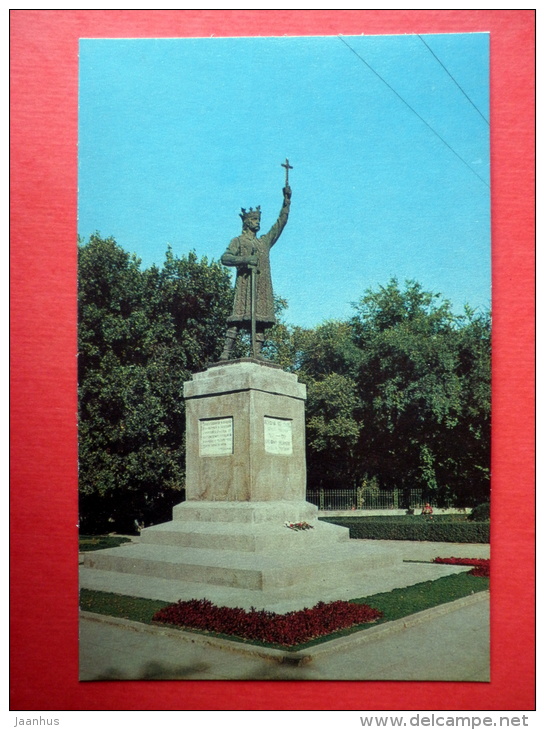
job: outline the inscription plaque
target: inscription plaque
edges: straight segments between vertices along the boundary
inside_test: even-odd
[[[199,422],[200,428],[199,450],[200,456],[219,456],[228,455],[233,453],[233,417],[223,418],[202,420]]]
[[[264,432],[265,450],[267,453],[281,455],[291,455],[293,452],[292,437],[292,420],[274,418],[266,416],[264,418]]]

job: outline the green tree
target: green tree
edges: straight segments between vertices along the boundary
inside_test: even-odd
[[[113,239],[95,235],[79,246],[79,393],[80,517],[83,530],[132,529],[135,520],[150,524],[170,519],[172,505],[181,500],[184,483],[184,442],[185,426],[183,384],[194,372],[205,368],[207,361],[217,359],[232,294],[228,273],[218,264],[198,259],[193,252],[179,259],[168,249],[164,266],[141,271],[139,260],[126,253]]]
[[[427,495],[441,501],[484,501],[489,491],[490,408],[490,321],[487,315],[477,316],[469,310],[459,317],[453,314],[449,302],[441,299],[440,295],[426,292],[414,281],[407,282],[403,291],[394,279],[377,291],[368,291],[356,306],[356,313],[352,320],[354,340],[363,355],[359,370],[358,384],[362,407],[361,418],[365,428],[359,447],[362,463],[369,474],[377,476],[383,487],[415,488],[422,487]]]
[[[287,324],[285,320],[285,313],[288,308],[288,302],[279,296],[275,296],[275,315],[278,323],[266,331],[266,338],[262,354],[269,360],[278,365],[284,370],[290,372],[295,372],[301,369],[301,362],[303,354],[306,350],[308,336],[313,331]]]
[[[457,330],[457,359],[456,372],[460,385],[460,410],[457,424],[445,438],[446,443],[442,444],[443,452],[449,456],[445,459],[448,471],[443,478],[449,483],[459,503],[473,505],[490,501],[491,415],[491,320],[489,312],[477,312],[466,306],[462,327]]]
[[[328,321],[312,330],[291,327],[282,322],[270,332],[269,355],[285,369],[295,372],[307,386],[306,422],[307,430],[307,470],[309,487],[352,487],[372,483],[383,488],[422,489],[427,496],[440,502],[453,501],[467,505],[488,499],[490,447],[490,316],[466,309],[463,315],[454,315],[449,303],[438,294],[424,291],[418,283],[410,281],[402,287],[393,279],[384,287],[368,291],[354,307],[355,315],[349,321]]]
[[[361,435],[362,425],[356,415],[359,405],[356,382],[344,375],[333,372],[318,379],[306,378],[308,396],[306,416],[308,487],[313,488],[346,488],[358,486],[358,462],[357,447]]]

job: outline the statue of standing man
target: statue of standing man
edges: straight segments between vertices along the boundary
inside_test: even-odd
[[[289,185],[288,172],[291,167],[287,159],[282,165],[286,168],[286,181],[283,190],[283,204],[277,220],[268,233],[258,238],[256,234],[260,229],[261,211],[259,206],[254,210],[241,209],[242,234],[232,240],[221,260],[224,265],[237,267],[237,273],[233,309],[232,315],[228,318],[228,328],[221,360],[229,360],[239,330],[250,330],[252,338],[252,353],[254,357],[259,357],[265,339],[264,331],[276,323],[269,255],[270,250],[280,236],[288,219],[291,196],[291,189]]]

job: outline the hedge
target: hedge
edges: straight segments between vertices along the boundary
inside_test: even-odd
[[[318,517],[322,521],[350,528],[350,538],[357,539],[432,541],[434,542],[477,543],[490,543],[490,522],[470,522],[466,520],[450,519],[446,514],[430,520],[420,516],[396,517]]]

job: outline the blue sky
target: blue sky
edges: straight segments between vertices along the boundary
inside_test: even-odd
[[[86,238],[93,232],[113,236],[124,249],[141,257],[143,266],[163,263],[168,243],[179,257],[191,250],[218,261],[231,239],[240,233],[239,208],[262,205],[262,234],[273,224],[280,209],[285,171],[280,165],[288,156],[293,194],[290,220],[271,254],[274,290],[290,304],[284,318],[291,324],[309,326],[349,316],[366,289],[386,285],[390,278],[418,280],[426,290],[442,293],[459,313],[466,303],[481,309],[490,306],[490,239],[488,33],[465,34],[378,36],[316,37],[98,40],[80,40],[79,234]]]

